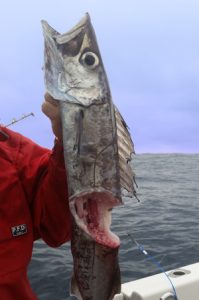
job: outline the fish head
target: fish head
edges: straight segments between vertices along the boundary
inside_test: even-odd
[[[103,246],[114,249],[119,248],[120,244],[120,240],[118,236],[112,232],[110,228],[111,224],[111,212],[114,207],[119,205],[118,200],[110,193],[102,189],[92,190],[85,192],[80,193],[71,197],[69,202],[70,208],[75,224],[75,226],[79,228],[86,238],[91,240]]]
[[[105,102],[110,101],[110,90],[97,42],[94,30],[91,23],[89,15],[87,13],[80,22],[69,31],[63,34],[60,34],[51,27],[44,21],[42,21],[45,40],[45,78],[47,91],[56,99],[79,104],[85,106],[89,106],[93,104],[102,104]]]

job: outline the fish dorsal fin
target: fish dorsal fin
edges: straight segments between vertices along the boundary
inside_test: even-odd
[[[132,155],[133,154],[135,153],[134,149],[134,145],[129,132],[128,127],[126,123],[118,110],[116,106],[114,106],[116,123],[117,137],[118,154],[119,160],[119,165],[120,183],[122,188],[123,188],[133,195],[135,195],[135,190],[134,186],[135,182],[135,175],[132,169],[132,167],[130,163]]]

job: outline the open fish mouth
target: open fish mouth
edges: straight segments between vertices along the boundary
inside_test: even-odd
[[[118,200],[113,197],[114,196],[107,192],[98,192],[94,191],[89,193],[82,193],[78,195],[74,196],[70,199],[70,207],[73,217],[75,218],[76,224],[96,242],[110,248],[118,248],[120,245],[120,240],[118,236],[112,232],[110,228],[111,224],[111,214],[112,208],[120,204]]]

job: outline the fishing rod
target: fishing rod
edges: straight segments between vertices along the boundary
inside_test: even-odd
[[[11,122],[4,126],[4,127],[8,127],[23,120],[23,119],[27,118],[31,116],[35,116],[33,112],[32,112],[28,114],[23,114],[20,118],[16,119],[17,118],[13,118]]]
[[[10,122],[10,123],[6,125],[0,124],[1,125],[4,127],[8,127],[16,123],[21,121],[22,120],[31,116],[34,116],[34,113],[32,112],[28,114],[23,114],[22,117],[21,117],[17,119],[13,118],[12,122]],[[9,138],[8,134],[4,132],[4,131],[0,129],[0,141],[5,141]]]

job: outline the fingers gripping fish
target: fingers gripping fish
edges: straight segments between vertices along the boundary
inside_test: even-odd
[[[74,264],[74,273],[71,283],[71,293],[79,299],[90,300],[110,300],[120,291],[120,271],[118,261],[118,251],[120,244],[119,238],[110,231],[111,217],[112,208],[122,204],[123,189],[135,195],[134,184],[134,175],[128,163],[134,150],[133,144],[125,122],[112,102],[110,90],[94,32],[88,13],[84,18],[73,28],[65,34],[60,34],[48,25],[47,21],[42,21],[45,43],[45,81],[46,89],[55,99],[59,99],[63,131],[63,143],[69,193],[69,201],[73,222],[71,246]]]

